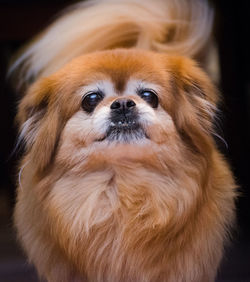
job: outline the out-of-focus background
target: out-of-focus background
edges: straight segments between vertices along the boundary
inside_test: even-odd
[[[219,56],[220,75],[221,79],[219,87],[223,96],[221,123],[224,138],[228,144],[228,148],[221,143],[218,144],[225,155],[230,161],[238,183],[241,188],[241,196],[237,202],[237,211],[238,225],[233,235],[232,245],[227,248],[224,259],[217,278],[217,282],[250,282],[250,164],[250,137],[250,43],[249,39],[250,31],[250,1],[246,0],[230,1],[226,0],[214,1],[213,2],[216,12],[214,34],[218,46]],[[16,138],[16,129],[14,123],[17,102],[20,94],[15,92],[6,78],[6,73],[10,59],[19,48],[51,22],[62,8],[77,1],[55,0],[51,1],[45,0],[5,0],[0,0],[0,88],[1,94],[0,113],[1,133],[0,142],[0,282],[39,282],[33,267],[29,266],[20,248],[16,242],[15,233],[12,227],[12,216],[15,194],[16,169],[18,161],[18,154],[12,154]]]

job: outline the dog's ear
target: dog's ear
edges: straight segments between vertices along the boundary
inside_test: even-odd
[[[18,108],[17,121],[20,126],[20,142],[23,142],[25,147],[25,151],[30,153],[31,157],[39,172],[42,172],[49,164],[54,154],[56,146],[62,126],[62,120],[60,116],[60,111],[59,106],[55,103],[53,81],[47,78],[44,78],[32,85],[20,103]]]
[[[173,56],[168,59],[168,68],[170,71],[172,78],[172,89],[174,98],[173,101],[173,109],[174,107],[173,115],[176,126],[181,135],[186,141],[190,142],[200,151],[204,152],[204,148],[208,148],[211,141],[211,135],[213,131],[213,123],[216,113],[216,107],[219,99],[218,96],[218,92],[208,77],[197,65],[193,60],[186,58],[177,56]],[[206,140],[208,141],[206,145]]]

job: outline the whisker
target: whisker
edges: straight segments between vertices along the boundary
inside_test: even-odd
[[[229,148],[228,144],[224,138],[215,132],[211,132],[212,135],[216,137],[221,141],[222,141],[222,142],[225,146],[227,150]]]
[[[23,189],[22,182],[21,184],[21,179],[22,173],[24,169],[28,164],[30,161],[27,161],[21,168],[18,175],[18,180],[19,186],[22,190]]]

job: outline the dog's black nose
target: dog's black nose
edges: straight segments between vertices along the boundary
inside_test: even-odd
[[[110,108],[113,110],[128,110],[136,106],[136,104],[133,100],[129,99],[119,99],[115,100],[111,105]]]
[[[138,125],[137,124],[138,114],[136,110],[136,103],[131,99],[121,98],[117,98],[110,106],[111,111],[110,112],[110,119],[112,127],[118,128],[122,127],[123,129],[126,128],[133,128]]]

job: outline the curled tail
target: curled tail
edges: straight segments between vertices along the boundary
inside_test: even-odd
[[[90,0],[78,4],[68,9],[66,13],[60,17],[42,33],[37,38],[12,65],[10,72],[19,69],[23,82],[29,82],[40,76],[46,76],[58,70],[65,64],[74,58],[85,53],[101,50],[124,47],[127,48],[139,48],[161,52],[176,53],[198,59],[204,51],[209,41],[213,18],[213,13],[206,0],[95,0]]]

